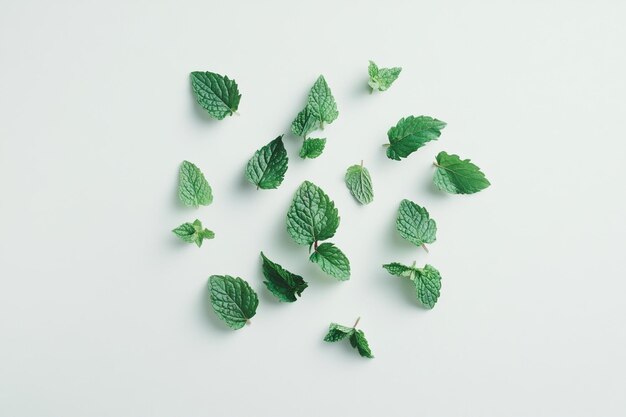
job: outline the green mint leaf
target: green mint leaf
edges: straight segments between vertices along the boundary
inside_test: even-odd
[[[321,269],[327,274],[342,281],[350,279],[350,264],[348,259],[342,251],[332,243],[323,243],[317,247],[310,257],[311,262],[318,264]]]
[[[329,342],[336,342],[341,340],[351,335],[356,329],[344,326],[335,323],[331,323],[329,327],[329,331],[324,338],[324,341]]]
[[[325,147],[326,142],[326,138],[313,138],[309,139],[304,139],[301,150],[299,154],[301,158],[308,158],[312,159],[316,158],[321,155]]]
[[[428,211],[424,208],[407,199],[401,201],[396,222],[396,227],[398,231],[403,238],[417,246],[422,246],[425,244],[433,243],[436,239],[436,224],[434,220],[430,219]]]
[[[354,165],[348,168],[345,177],[345,181],[348,188],[353,197],[360,203],[364,205],[373,201],[373,189],[371,177],[368,170],[362,165]]]
[[[319,240],[325,240],[334,236],[339,224],[340,218],[333,202],[323,190],[312,183],[308,181],[304,181],[297,190],[287,214],[287,229],[289,234],[296,243],[306,245],[312,245]]]
[[[446,123],[427,116],[409,116],[400,120],[397,125],[389,129],[388,134],[389,143],[386,151],[388,158],[395,160],[401,160],[401,158],[405,158],[428,142],[439,138],[442,129],[446,127]]]
[[[349,336],[350,343],[352,347],[357,349],[358,353],[363,357],[370,358],[374,358],[368,343],[362,330],[356,330]]]
[[[228,115],[232,115],[238,108],[241,96],[238,90],[238,87],[235,81],[216,73],[195,71],[191,73],[191,81],[193,92],[197,101],[210,115],[219,120],[223,119]]]
[[[283,135],[281,135],[262,148],[256,151],[253,157],[248,161],[245,173],[248,180],[259,188],[264,189],[274,189],[279,187],[283,180],[288,167],[288,160],[287,153],[282,140]]]
[[[311,132],[319,128],[320,126],[320,121],[313,112],[312,109],[307,106],[303,110],[299,112],[295,119],[292,123],[291,128],[293,134],[305,138]]]
[[[490,183],[485,176],[475,164],[471,163],[469,159],[463,160],[457,155],[451,154],[441,151],[436,158],[436,163],[437,169],[433,179],[436,186],[441,190],[454,194],[472,194],[480,191],[490,186]]]
[[[262,267],[264,275],[266,279],[264,283],[270,292],[276,296],[280,301],[289,302],[293,302],[297,300],[296,295],[300,297],[302,293],[308,286],[301,276],[292,273],[284,269],[282,266],[275,263],[270,260],[261,251],[261,255],[263,262]]]
[[[427,308],[432,309],[436,303],[440,295],[441,283],[441,277],[439,271],[430,265],[427,265],[423,268],[416,268],[414,265],[409,267],[396,262],[382,265],[390,274],[407,278],[414,283],[417,299]]]
[[[196,167],[193,163],[184,160],[180,167],[179,174],[179,185],[178,192],[180,200],[187,206],[192,207],[197,207],[200,205],[210,205],[213,199],[211,188],[200,169]]]
[[[343,326],[336,323],[331,323],[328,332],[324,338],[324,341],[329,342],[336,342],[348,338],[352,347],[357,349],[358,352],[362,357],[373,358],[372,353],[363,331],[355,328],[361,319],[359,317],[352,327]]]
[[[210,301],[215,312],[219,318],[226,322],[228,326],[235,330],[244,326],[256,313],[256,309],[258,305],[258,299],[257,295],[247,282],[240,278],[227,275],[212,275],[209,280]]]
[[[387,90],[398,77],[402,69],[403,68],[398,67],[388,68],[379,68],[373,61],[369,61],[368,71],[370,79],[368,83],[372,90],[373,91],[383,91]]]
[[[323,127],[323,123],[331,123],[338,117],[338,113],[336,103],[331,91],[323,75],[320,75],[311,89],[308,96],[307,107],[317,119],[320,123],[320,127]]]
[[[200,248],[204,239],[213,239],[215,235],[213,231],[203,228],[201,221],[197,219],[192,223],[185,223],[171,231],[185,242],[191,243],[195,243]]]

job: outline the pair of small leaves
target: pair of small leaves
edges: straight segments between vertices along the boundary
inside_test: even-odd
[[[238,90],[237,83],[226,76],[210,72],[202,72],[196,71],[191,73],[191,81],[193,92],[197,101],[210,115],[219,120],[221,120],[237,111],[241,96]]]
[[[270,292],[276,296],[280,301],[287,302],[293,302],[297,300],[296,296],[301,296],[302,292],[309,286],[301,276],[292,273],[283,268],[282,266],[271,261],[261,251],[261,257],[263,262],[262,267],[263,273],[266,279],[264,283]]]
[[[201,221],[197,219],[192,223],[185,223],[171,231],[185,242],[191,243],[195,243],[200,248],[204,239],[213,239],[215,236],[214,232],[203,227]]]
[[[350,275],[350,266],[347,257],[333,243],[327,243],[317,246],[317,242],[333,237],[339,225],[340,218],[334,203],[322,189],[308,181],[304,181],[297,190],[287,214],[287,231],[295,242],[302,245],[315,246],[315,251],[310,257],[311,261],[318,264],[324,272],[340,280],[348,280]]]
[[[428,211],[424,208],[409,200],[405,199],[401,201],[396,222],[396,228],[401,236],[406,240],[417,246],[423,246],[432,243],[436,240],[436,233],[437,229],[435,221],[429,217]]]
[[[354,165],[348,168],[345,177],[345,181],[348,188],[353,197],[360,203],[364,205],[368,204],[373,201],[373,187],[371,177],[368,170],[364,167],[362,161],[360,165]]]
[[[389,144],[384,145],[387,147],[386,153],[388,158],[395,160],[401,160],[401,158],[405,158],[431,140],[437,140],[441,134],[441,130],[446,127],[446,123],[428,116],[409,116],[398,121],[397,125],[389,129],[388,133]]]
[[[246,176],[249,181],[257,186],[257,189],[274,189],[279,187],[283,180],[288,167],[288,156],[282,140],[283,134],[256,151],[252,158],[248,161],[245,172]]]
[[[364,332],[353,327],[342,326],[336,323],[331,323],[328,332],[324,338],[324,341],[329,342],[336,342],[348,338],[352,347],[357,349],[358,353],[363,357],[369,358],[373,358],[373,356],[367,340],[365,337]]]
[[[369,79],[368,83],[372,90],[373,91],[383,91],[387,90],[398,77],[402,69],[403,68],[398,67],[388,68],[379,68],[374,62],[370,60],[368,68]]]
[[[390,274],[408,278],[414,284],[417,298],[427,309],[432,309],[436,303],[440,295],[441,283],[441,277],[439,271],[432,266],[427,264],[424,268],[415,268],[415,266],[408,266],[395,262],[394,263],[382,265]]]
[[[200,205],[208,205],[212,203],[213,199],[212,190],[200,169],[192,163],[184,160],[179,169],[179,183],[178,192],[180,200],[187,206],[192,207],[197,207]]]
[[[227,275],[212,275],[209,279],[210,302],[215,313],[221,319],[231,328],[235,330],[242,328],[255,315],[258,304],[258,297],[256,293],[244,279]]]
[[[490,183],[485,176],[475,164],[471,163],[469,159],[462,160],[458,155],[451,155],[442,151],[437,155],[435,164],[437,168],[433,180],[436,186],[441,190],[454,194],[472,194],[489,187]]]

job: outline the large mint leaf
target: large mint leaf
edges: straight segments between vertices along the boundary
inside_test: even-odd
[[[280,265],[275,263],[270,260],[261,252],[261,256],[263,261],[262,267],[264,275],[266,279],[264,283],[268,289],[273,294],[281,301],[288,302],[293,302],[297,300],[296,295],[300,297],[302,293],[308,286],[308,285],[301,276],[292,273],[286,270]]]
[[[488,187],[490,183],[481,171],[479,167],[469,161],[469,159],[463,160],[457,155],[451,155],[442,151],[436,157],[436,163],[437,169],[434,176],[434,183],[439,189],[455,194],[472,194],[480,191]]]
[[[436,239],[436,224],[434,220],[430,219],[428,211],[424,208],[411,201],[404,199],[400,204],[396,225],[397,230],[403,238],[417,246],[422,246],[425,244],[433,243]]]
[[[256,151],[253,157],[248,161],[245,173],[248,180],[259,188],[264,189],[275,189],[281,184],[288,167],[288,159],[286,150],[283,143],[281,135],[262,148]]]
[[[287,228],[288,232],[294,241],[299,244],[313,245],[316,241],[328,239],[334,235],[338,227],[340,218],[334,204],[323,190],[312,183],[308,181],[304,181],[297,190],[287,214]]]
[[[238,90],[238,87],[235,81],[216,73],[195,71],[191,73],[191,81],[193,92],[197,101],[210,115],[219,120],[223,119],[228,115],[232,115],[238,108],[241,96]]]
[[[233,329],[241,329],[256,313],[256,309],[258,305],[258,299],[257,295],[247,282],[240,278],[227,275],[214,275],[209,278],[210,301],[213,309],[219,318],[226,322],[227,325]]]
[[[318,264],[322,270],[327,274],[342,281],[350,279],[350,264],[348,259],[342,251],[332,243],[323,243],[316,248],[314,252],[310,256],[310,260],[314,263]]]
[[[446,126],[445,122],[426,116],[409,116],[400,120],[397,125],[389,129],[388,134],[389,144],[387,145],[387,155],[389,159],[399,160],[408,156],[431,140],[435,140],[439,138],[442,129]]]
[[[353,197],[360,203],[365,205],[373,201],[373,189],[371,177],[368,170],[362,164],[360,165],[354,165],[348,168],[345,177],[345,181],[348,188]]]
[[[180,167],[179,174],[179,198],[186,206],[197,207],[200,205],[210,205],[213,199],[211,188],[200,169],[192,163],[184,160]]]
[[[336,103],[331,91],[323,75],[320,75],[311,89],[308,97],[307,106],[320,123],[321,128],[324,123],[331,123],[338,117],[338,113]]]

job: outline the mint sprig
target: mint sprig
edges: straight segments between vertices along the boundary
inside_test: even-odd
[[[327,342],[336,342],[348,338],[352,347],[355,348],[362,357],[370,358],[374,358],[365,335],[363,331],[356,328],[360,320],[359,316],[352,327],[343,326],[336,323],[331,323],[329,326],[329,330],[323,340]]]

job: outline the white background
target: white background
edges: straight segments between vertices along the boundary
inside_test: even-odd
[[[0,416],[9,416],[500,416],[617,416],[626,414],[624,215],[626,83],[626,3],[618,1],[442,2],[234,1],[3,1],[0,16]],[[340,117],[323,132],[329,143],[320,159],[303,161],[297,157],[300,139],[285,136],[290,159],[286,180],[277,191],[258,191],[244,180],[243,168],[253,151],[287,130],[317,75],[324,73],[338,102]],[[341,283],[324,276],[307,258],[307,248],[293,244],[285,230],[285,215],[295,189],[305,178],[317,183],[335,200],[342,220],[334,241],[352,260],[352,280]],[[259,293],[260,305],[251,325],[233,333],[208,308],[206,282],[211,273],[244,276]],[[188,74],[194,70],[209,70],[235,77],[243,94],[238,116],[215,122],[192,99]],[[472,196],[452,196],[432,189],[433,158],[441,149],[473,159],[493,183],[488,190]],[[385,158],[386,131],[403,116],[427,114],[449,122],[441,137],[399,163]],[[443,275],[442,298],[431,312],[419,307],[408,283],[385,273],[382,263],[415,261],[435,265]],[[427,207],[440,229],[429,254],[400,239],[394,228],[396,209],[404,197]],[[295,304],[279,304],[262,285],[259,251],[306,278],[311,285]],[[197,163],[214,189],[214,204],[194,210],[176,200],[177,170],[183,158]],[[363,360],[346,344],[328,344],[321,341],[331,320],[348,325],[359,316],[376,358]],[[370,206],[358,206],[343,185],[345,169],[363,158],[373,177],[376,197]],[[390,91],[369,95],[366,82],[368,58],[384,66],[403,66],[402,74]],[[197,217],[218,234],[199,249],[179,241],[169,230]]]

